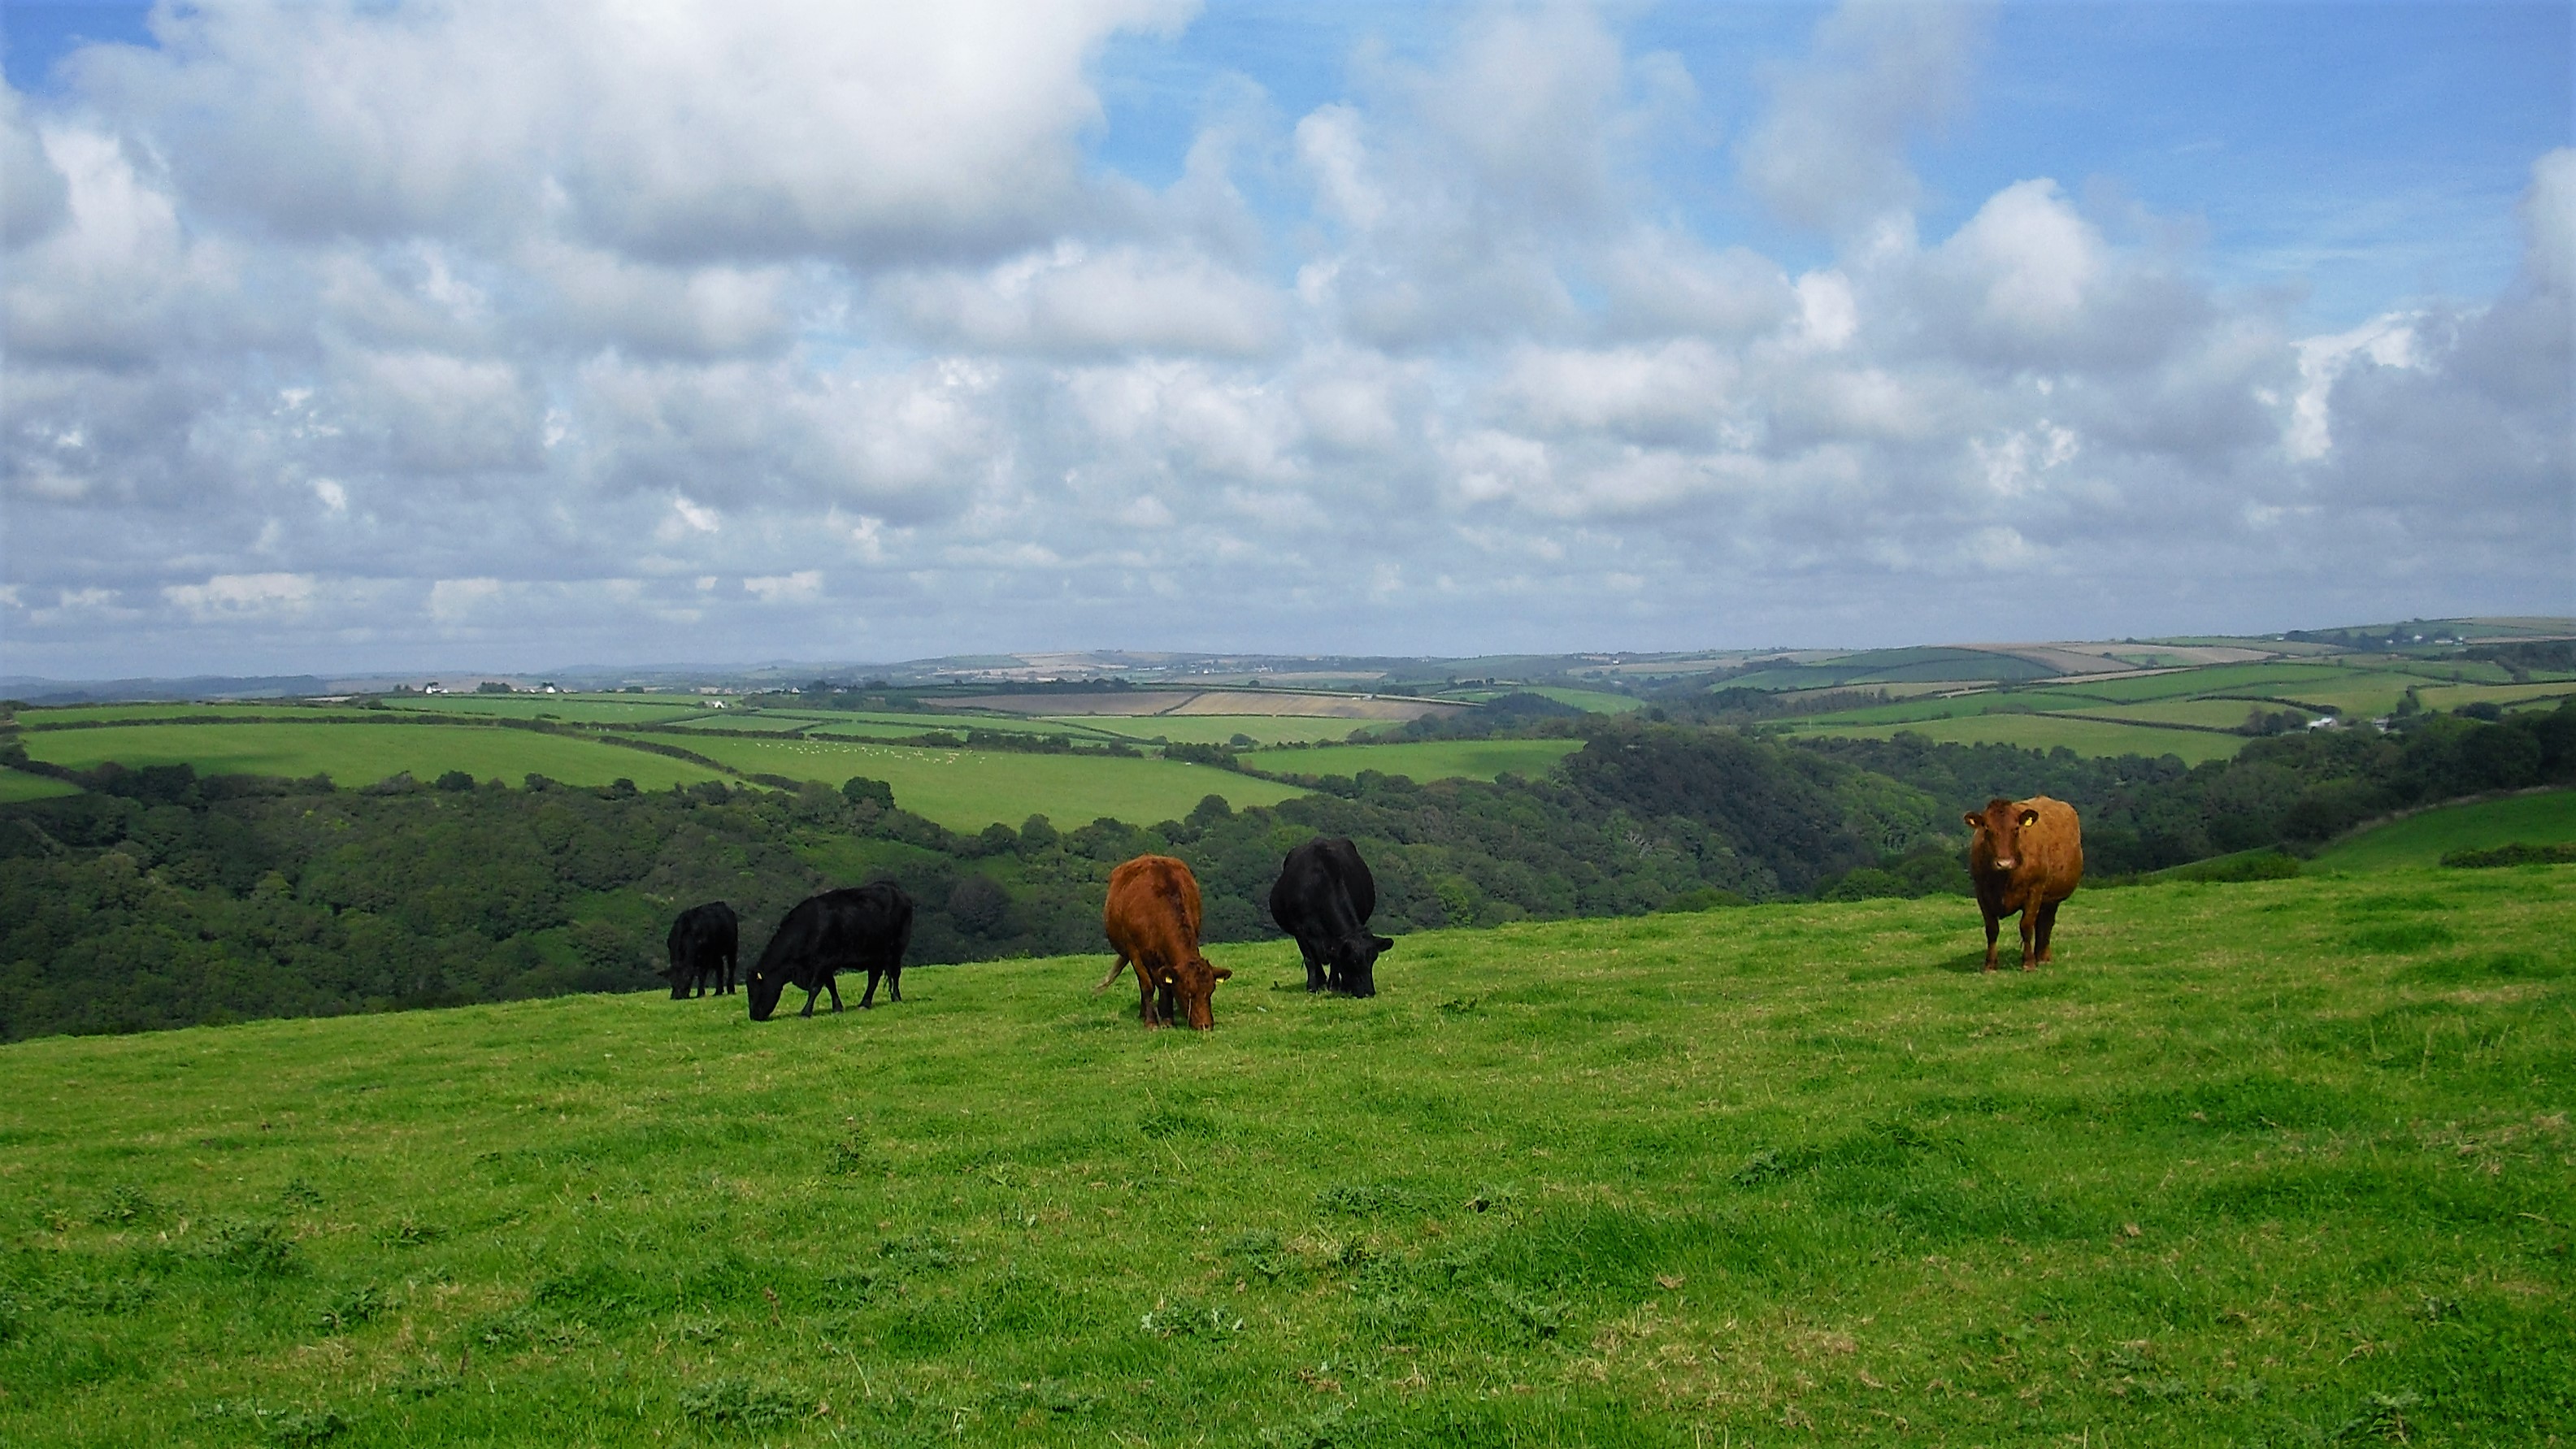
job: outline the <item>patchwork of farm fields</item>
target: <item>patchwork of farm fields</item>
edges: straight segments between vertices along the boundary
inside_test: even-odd
[[[735,1001],[609,996],[2,1047],[0,1441],[27,1445],[744,1443],[1693,1445],[1898,1441],[1959,1444],[2546,1443],[2576,1422],[2576,1152],[2565,1095],[2576,1050],[2576,866],[2088,891],[2068,903],[2053,966],[1983,976],[1975,912],[1956,898],[1774,907],[1404,936],[1367,1002],[1307,996],[1291,944],[1224,947],[1214,1033],[1143,1032],[1124,993],[1090,994],[1103,955],[915,970],[899,1007],[753,1025]]]
[[[2481,701],[2513,706],[2548,704],[2576,693],[2576,679],[2514,683],[2503,668],[2476,661],[2346,660],[2335,662],[2274,661],[2216,665],[2107,679],[2081,679],[1913,699],[1795,719],[1788,728],[1803,734],[1884,739],[1902,728],[1944,742],[2014,744],[2037,748],[2067,747],[2088,755],[2172,753],[2192,763],[2232,755],[2246,739],[2218,733],[2244,724],[2248,711],[2302,705],[2358,722],[2392,713],[2410,688],[2426,710],[2449,710]]]

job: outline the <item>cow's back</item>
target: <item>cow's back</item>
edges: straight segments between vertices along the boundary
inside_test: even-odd
[[[1375,896],[1373,877],[1349,839],[1318,837],[1290,850],[1270,895],[1273,922],[1292,935],[1307,929],[1335,935],[1360,928],[1374,912]]]
[[[1195,879],[1185,863],[1171,857],[1148,855],[1126,861],[1112,871],[1103,917],[1104,932],[1124,956],[1134,960],[1148,954],[1166,961],[1183,958],[1196,949],[1201,932],[1201,896]]]
[[[2018,802],[2016,808],[2030,810],[2038,817],[2020,831],[2021,867],[2015,872],[2016,882],[2031,901],[2058,901],[2075,892],[2083,873],[2080,819],[2072,805],[2041,795]]]

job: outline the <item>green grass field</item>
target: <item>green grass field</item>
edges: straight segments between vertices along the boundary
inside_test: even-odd
[[[972,831],[997,821],[1016,826],[1038,813],[1067,828],[1105,816],[1140,824],[1180,819],[1211,793],[1239,806],[1274,804],[1297,793],[1294,789],[1225,770],[1158,759],[931,749],[840,739],[784,739],[690,738],[689,748],[746,773],[765,773],[835,785],[860,774],[889,782],[901,807],[957,830]]]
[[[703,766],[584,739],[515,729],[427,724],[331,724],[318,722],[124,726],[21,734],[30,757],[78,769],[112,760],[130,767],[188,762],[202,773],[256,773],[295,777],[325,773],[344,786],[368,785],[404,771],[425,782],[452,769],[516,785],[533,772],[575,785],[604,785],[621,776],[651,790],[720,776]]]
[[[2174,724],[2216,729],[2231,729],[2243,725],[2251,711],[2277,712],[2281,706],[2240,699],[2172,699],[2137,703],[2083,707],[2070,706],[2068,711],[2099,719],[2131,720],[2143,724]]]
[[[2576,842],[2576,791],[2561,790],[2434,809],[2358,833],[2319,853],[2310,868],[2323,870],[2370,871],[2434,865],[2446,851],[2490,847],[2516,842],[2538,845]]]
[[[1205,715],[1167,715],[1135,717],[1107,716],[1056,717],[1051,722],[1139,741],[1159,738],[1174,742],[1224,745],[1240,734],[1262,745],[1346,740],[1355,730],[1383,730],[1399,727],[1400,722],[1375,721],[1303,716]]]
[[[243,720],[286,719],[310,719],[318,714],[349,713],[347,705],[158,703],[87,706],[37,707],[17,711],[19,722],[31,726],[63,723],[148,722],[181,718],[218,717]]]
[[[644,696],[616,695],[461,695],[387,697],[386,707],[414,712],[533,719],[548,718],[591,723],[647,723],[679,720],[712,713],[706,700],[690,695],[675,694]]]
[[[0,804],[78,794],[78,787],[47,777],[0,767]]]
[[[2566,1115],[2576,1046],[2576,866],[2092,892],[2068,904],[2052,967],[1981,976],[1975,914],[1956,899],[1804,905],[1404,937],[1367,1002],[1307,997],[1291,946],[1225,947],[1214,1034],[1143,1032],[1126,990],[1093,996],[1099,956],[915,970],[901,1007],[752,1025],[733,1002],[603,997],[2,1047],[0,1441],[21,1445],[1096,1444],[1112,1445],[2550,1444],[2576,1423],[2576,1145]]]
[[[1919,734],[1937,742],[2009,744],[2044,750],[2064,746],[2084,756],[2146,755],[2153,758],[2172,753],[2188,763],[2231,757],[2247,742],[2245,737],[2066,718],[2045,714],[2008,714],[1966,717],[1901,724],[1840,725],[1829,718],[1795,723],[1791,729],[1798,734],[1862,738],[1888,738],[1901,731]]]
[[[1428,741],[1384,744],[1325,746],[1257,755],[1248,762],[1255,767],[1282,774],[1355,776],[1365,769],[1422,781],[1449,778],[1491,780],[1506,772],[1530,778],[1545,776],[1564,756],[1582,748],[1582,741],[1549,739]]]
[[[1527,691],[1594,713],[1621,714],[1642,708],[1645,701],[1632,696],[1601,691],[1562,687],[1538,687]]]

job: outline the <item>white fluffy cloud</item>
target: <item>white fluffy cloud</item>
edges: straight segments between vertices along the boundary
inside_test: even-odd
[[[2208,598],[2241,590],[2256,625],[2366,612],[2378,581],[2411,580],[2403,611],[2563,603],[2570,527],[2569,305],[2576,278],[2576,151],[2539,157],[2522,203],[2523,268],[2497,297],[2408,297],[2309,337],[2290,322],[2295,276],[2253,293],[2217,287],[2176,234],[2094,206],[2084,177],[2013,176],[1928,224],[1908,151],[1968,104],[1990,20],[1984,11],[1854,3],[1821,19],[1804,56],[1763,73],[1754,118],[1715,152],[1689,63],[1629,46],[1613,17],[1577,8],[1473,10],[1424,55],[1356,51],[1345,91],[1288,117],[1235,85],[1159,192],[1099,159],[1103,46],[1166,43],[1191,13],[1158,0],[922,7],[272,4],[225,0],[159,13],[159,48],[92,47],[71,58],[60,93],[5,96],[0,643],[8,670],[77,674],[726,656],[880,658],[970,649],[1101,645],[1443,650],[2133,631],[2210,619]],[[1998,619],[1969,585],[1999,561],[2052,582],[2041,616]],[[1723,218],[1761,212],[1813,239],[1793,258]]]

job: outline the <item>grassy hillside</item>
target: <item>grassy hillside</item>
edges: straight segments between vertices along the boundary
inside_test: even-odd
[[[1139,824],[1181,818],[1211,793],[1237,805],[1273,804],[1298,792],[1290,788],[1220,769],[1153,758],[1121,758],[921,748],[843,739],[800,738],[776,740],[690,737],[687,747],[747,773],[764,773],[834,785],[858,774],[888,781],[902,807],[956,830],[972,831],[995,822],[1015,825],[1040,812],[1067,826],[1106,816]]]
[[[1582,741],[1561,739],[1499,739],[1491,740],[1440,740],[1386,744],[1328,746],[1255,756],[1248,763],[1275,773],[1306,776],[1355,775],[1366,769],[1423,781],[1449,778],[1491,780],[1506,772],[1532,778],[1546,775],[1563,757],[1582,747]]]
[[[1907,731],[1937,742],[1967,744],[1998,743],[2043,750],[2065,747],[2085,756],[2106,757],[2135,754],[2153,758],[2172,753],[2188,763],[2232,757],[2248,737],[2039,714],[2003,714],[1933,720],[1916,723],[1845,726],[1824,719],[1794,723],[1792,732],[1803,735],[1886,739]]]
[[[902,1007],[753,1026],[734,1003],[609,997],[2,1047],[0,1441],[28,1444],[1488,1444],[1949,1443],[2542,1443],[2576,1420],[2576,1315],[2570,1267],[2576,1150],[2566,1119],[2576,866],[2092,892],[2068,905],[2053,968],[1980,976],[1974,912],[1957,900],[1782,907],[1405,937],[1368,1002],[1308,998],[1285,945],[1227,948],[1214,1034],[1145,1034],[1124,991],[1091,996],[1099,956],[916,971]]]
[[[2371,872],[2404,866],[2433,866],[2446,851],[2490,848],[2515,842],[2537,845],[2576,842],[2576,791],[2560,790],[2430,810],[2349,837],[2315,857],[2314,869]]]
[[[62,781],[9,769],[0,769],[0,805],[27,800],[53,798],[78,793],[77,787]]]
[[[201,773],[253,773],[295,777],[324,773],[347,785],[369,784],[405,771],[424,781],[453,770],[514,783],[533,772],[571,784],[604,785],[622,776],[649,790],[721,776],[705,766],[586,739],[515,729],[424,724],[335,724],[313,721],[300,723],[148,724],[26,733],[21,737],[30,758],[81,770],[111,760],[130,767],[188,762]]]

